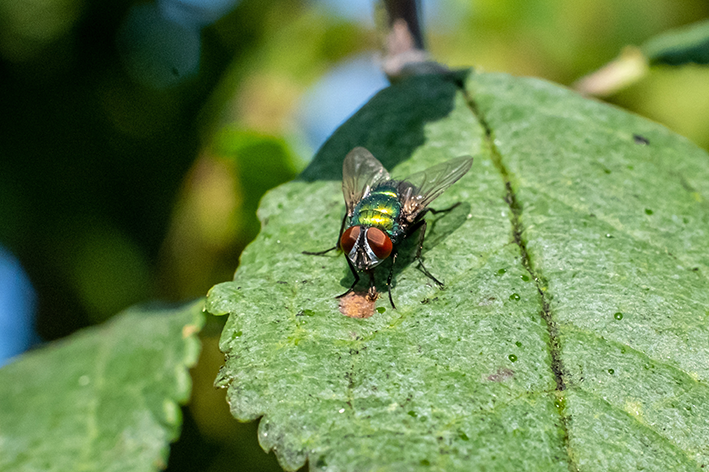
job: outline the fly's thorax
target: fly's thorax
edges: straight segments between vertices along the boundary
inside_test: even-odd
[[[399,232],[399,221],[401,214],[401,202],[395,186],[389,185],[387,181],[386,183],[373,189],[370,193],[359,202],[354,209],[349,223],[353,226],[358,225],[362,226],[379,228],[387,233],[391,239]]]

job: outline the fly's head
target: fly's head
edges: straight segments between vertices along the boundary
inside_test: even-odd
[[[340,242],[340,246],[343,250],[348,258],[357,269],[361,271],[367,271],[377,266],[392,253],[393,246],[392,241],[386,232],[376,227],[356,226],[351,226],[343,232]]]

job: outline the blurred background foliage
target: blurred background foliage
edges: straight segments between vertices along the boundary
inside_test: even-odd
[[[259,231],[256,209],[260,198],[269,189],[294,177],[333,129],[387,83],[374,58],[381,39],[374,26],[374,5],[365,0],[176,0],[99,2],[86,0],[0,0],[0,14],[0,333],[3,358],[39,342],[60,338],[84,326],[99,323],[130,304],[156,298],[177,301],[202,296],[214,284],[231,278],[242,249]],[[541,77],[567,85],[616,57],[625,45],[637,45],[666,30],[709,17],[709,3],[700,0],[433,0],[423,3],[425,31],[433,58],[447,65]],[[279,470],[274,458],[259,450],[254,425],[240,425],[230,418],[223,393],[211,387],[222,358],[216,347],[221,323],[212,319],[204,334],[204,353],[193,373],[195,388],[191,404],[186,409],[184,433],[172,450],[170,470]],[[709,67],[653,67],[641,81],[605,99],[662,123],[709,149]]]

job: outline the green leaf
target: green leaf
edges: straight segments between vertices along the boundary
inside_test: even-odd
[[[648,74],[651,66],[663,65],[678,66],[693,63],[703,65],[709,64],[709,19],[668,31],[649,39],[640,47],[628,46],[624,47],[619,56],[599,69],[581,78],[572,85],[575,89],[584,94],[604,97],[611,95],[638,82]]]
[[[292,179],[297,173],[297,159],[293,154],[284,140],[275,137],[225,126],[218,133],[213,146],[214,153],[225,159],[235,174],[238,181],[238,191],[241,195],[235,222],[238,229],[236,239],[242,241],[244,245],[255,238],[259,230],[259,223],[255,216],[258,203],[266,191]]]
[[[200,348],[196,334],[203,324],[202,301],[178,309],[132,308],[102,326],[87,329],[23,356],[0,370],[0,471],[81,471],[153,471],[166,467],[169,442],[175,440],[180,430],[181,412],[178,403],[185,403],[190,396],[191,382],[187,368],[195,364]]]
[[[258,437],[265,450],[274,449],[283,467],[293,471],[309,460],[311,470],[345,471],[386,470],[582,470],[698,470],[709,463],[709,246],[709,170],[707,153],[663,127],[543,81],[496,74],[471,74],[464,83],[445,76],[414,77],[379,93],[332,136],[300,179],[267,193],[259,211],[263,231],[244,253],[234,281],[213,287],[206,306],[212,314],[230,314],[220,344],[228,359],[216,383],[227,387],[233,415],[242,420],[261,418]],[[386,310],[362,321],[341,316],[335,298],[353,282],[342,254],[320,257],[300,254],[333,246],[344,210],[340,188],[340,165],[347,151],[358,145],[366,146],[399,178],[464,153],[475,157],[472,170],[433,204],[439,209],[461,201],[451,213],[431,216],[423,256],[430,272],[446,282],[441,291],[406,256],[395,272],[393,294],[398,309],[392,310],[385,296],[377,304]],[[382,291],[388,267],[377,278]]]
[[[682,65],[688,63],[709,64],[709,19],[663,33],[650,39],[641,46],[642,51],[652,64]]]

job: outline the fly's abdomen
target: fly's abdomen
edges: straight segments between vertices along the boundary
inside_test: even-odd
[[[396,193],[388,189],[379,190],[375,188],[368,196],[361,200],[354,210],[352,218],[351,225],[374,226],[385,230],[390,236],[398,232],[398,225],[397,218],[399,217],[401,206]]]

